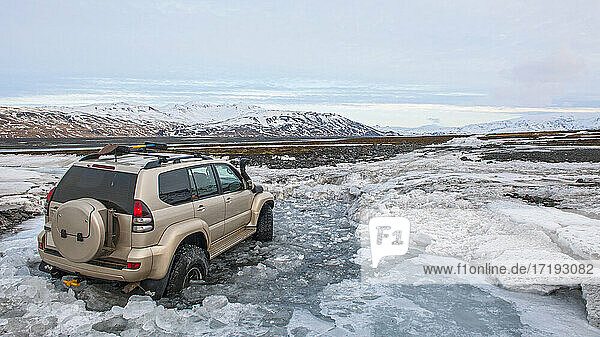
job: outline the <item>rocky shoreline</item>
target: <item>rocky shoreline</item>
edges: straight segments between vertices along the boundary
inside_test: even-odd
[[[509,152],[505,151],[491,151],[485,154],[481,159],[486,161],[491,160],[504,162],[517,160],[534,162],[557,163],[562,163],[566,162],[570,163],[587,162],[592,162],[596,163],[600,162],[600,148],[581,148],[561,149],[553,149],[550,151],[519,150],[515,149]]]
[[[17,226],[23,222],[34,217],[43,214],[38,211],[28,210],[25,206],[17,205],[4,205],[0,207],[0,234],[10,233],[14,233],[18,232]]]
[[[265,166],[271,169],[312,168],[322,166],[334,166],[343,163],[371,162],[389,159],[399,154],[413,151],[425,145],[419,144],[376,144],[378,145],[358,146],[326,147],[280,155],[266,154],[249,154],[242,156],[251,160],[250,165],[261,166]]]

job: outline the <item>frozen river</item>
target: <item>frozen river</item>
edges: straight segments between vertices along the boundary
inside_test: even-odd
[[[402,154],[391,160],[306,169],[276,170],[260,167],[251,169],[250,174],[276,195],[274,242],[264,244],[248,240],[212,261],[209,277],[205,283],[188,288],[181,298],[154,301],[142,296],[114,295],[121,288],[111,283],[83,283],[76,293],[37,271],[36,236],[44,224],[40,217],[25,222],[17,234],[4,236],[0,243],[0,332],[11,335],[106,334],[110,332],[124,336],[157,335],[255,335],[330,336],[450,335],[495,336],[528,335],[585,336],[600,335],[600,331],[587,323],[585,302],[577,289],[514,284],[510,278],[480,279],[475,282],[448,282],[444,284],[416,284],[403,281],[408,263],[449,259],[471,263],[516,258],[574,258],[597,259],[597,238],[600,234],[597,175],[600,163],[561,163],[483,160],[491,143],[468,139]],[[3,188],[17,192],[3,195],[4,202],[14,199],[33,202],[74,158],[70,157],[30,156],[11,155],[0,158],[0,170],[7,172]],[[368,219],[379,215],[408,217],[412,224],[409,254],[404,257],[382,261],[385,274],[368,274],[370,264],[366,228]],[[533,198],[554,206],[548,207],[525,201]]]

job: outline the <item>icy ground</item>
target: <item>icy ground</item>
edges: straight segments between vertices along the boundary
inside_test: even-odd
[[[0,208],[15,205],[22,206],[25,210],[38,213],[42,211],[42,204],[41,200],[51,188],[51,184],[55,183],[74,160],[75,156],[29,156],[8,154],[0,156]]]
[[[365,276],[364,270],[370,265],[366,229],[368,218],[378,215],[406,216],[411,220],[411,247],[406,261],[431,261],[448,259],[471,262],[517,258],[597,258],[600,227],[596,219],[600,217],[598,163],[549,163],[514,161],[479,161],[491,143],[468,139],[422,149],[385,161],[291,170],[252,168],[251,175],[276,195],[275,222],[275,241],[264,245],[249,240],[214,260],[206,283],[187,289],[181,298],[153,302],[148,297],[113,295],[120,288],[113,284],[84,284],[75,293],[38,271],[35,237],[43,226],[41,217],[26,221],[18,234],[0,239],[0,332],[11,335],[69,335],[73,334],[138,336],[143,335],[254,335],[258,334],[303,336],[388,335],[527,335],[587,336],[600,335],[600,331],[587,323],[585,303],[577,289],[558,289],[549,286],[513,284],[511,278],[482,280],[476,284],[448,284],[410,285],[402,282],[403,264],[394,259],[381,262],[387,274]],[[16,158],[25,171],[38,172],[32,163],[44,158],[23,156]],[[521,200],[519,196],[553,201],[555,207],[547,207]],[[72,159],[63,157],[64,161],[55,161],[57,172]]]

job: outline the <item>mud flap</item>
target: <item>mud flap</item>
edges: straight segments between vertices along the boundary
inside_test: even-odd
[[[156,300],[160,299],[164,295],[168,282],[170,274],[170,268],[169,271],[162,279],[156,280],[149,279],[141,281],[139,286],[145,292],[149,292],[153,293],[151,297]]]
[[[162,298],[166,291],[166,290],[171,272],[173,266],[174,258],[172,258],[170,263],[169,268],[166,274],[163,278],[158,280],[148,279],[144,280],[140,282],[140,288],[142,288],[144,292],[153,292],[154,294],[150,296],[155,300],[158,300]]]

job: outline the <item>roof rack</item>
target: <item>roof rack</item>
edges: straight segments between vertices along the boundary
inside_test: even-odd
[[[109,144],[105,146],[100,150],[96,153],[87,155],[81,158],[80,161],[90,160],[97,159],[103,155],[115,155],[115,162],[118,156],[128,154],[132,154],[153,155],[148,153],[148,151],[159,150],[167,150],[168,148],[167,144],[146,142],[145,144],[141,145],[137,145],[129,146],[123,145]]]
[[[201,159],[212,159],[211,157],[198,153],[189,153],[188,155],[175,157],[168,157],[158,158],[157,160],[149,161],[149,162],[145,164],[144,169],[149,169],[159,167],[164,163],[172,162],[175,163],[180,163],[182,159],[200,158]]]
[[[213,159],[210,157],[197,152],[181,151],[175,151],[169,150],[167,144],[159,143],[145,142],[145,144],[129,146],[123,145],[109,144],[104,146],[99,152],[87,155],[81,158],[80,161],[93,160],[97,159],[104,155],[114,155],[115,161],[116,163],[118,156],[127,155],[127,154],[156,157],[158,159],[147,162],[143,169],[158,167],[162,164],[170,162],[177,163],[181,162],[182,159],[196,158],[207,159]],[[170,151],[181,154],[185,154],[186,156],[170,157],[163,154],[153,153],[152,152],[157,150]]]

